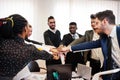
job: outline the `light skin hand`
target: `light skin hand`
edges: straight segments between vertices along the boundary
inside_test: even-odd
[[[59,51],[55,48],[50,48],[50,52],[52,52],[54,54],[59,54]]]
[[[60,58],[59,55],[60,53],[64,53],[62,54],[66,55],[66,53],[70,52],[70,46],[65,47],[67,46],[60,46],[57,48],[52,48],[51,47],[50,52],[52,52],[55,59],[58,60]]]
[[[61,51],[64,46],[65,45],[60,45],[57,49],[60,53]]]
[[[53,54],[53,59],[55,60],[57,60],[61,57],[57,54]]]
[[[60,58],[59,55],[59,51],[55,48],[50,48],[50,52],[52,52],[53,58],[53,59],[58,60]]]
[[[63,53],[71,52],[70,51],[70,46],[65,47],[67,46],[63,46],[59,48],[56,49],[60,52]]]

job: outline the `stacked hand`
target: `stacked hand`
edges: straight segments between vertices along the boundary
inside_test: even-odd
[[[60,58],[59,55],[59,51],[55,48],[50,48],[50,52],[52,52],[53,58],[53,59],[58,60]]]
[[[58,59],[57,60],[61,57],[59,56],[62,52],[65,56],[67,54],[64,54],[70,51],[70,46],[67,47],[62,45],[57,48],[53,47],[55,48],[50,48],[50,53],[51,51],[54,57],[54,59]]]
[[[61,46],[57,48],[58,51],[62,53],[65,53],[70,52],[70,46],[65,47],[67,46]]]

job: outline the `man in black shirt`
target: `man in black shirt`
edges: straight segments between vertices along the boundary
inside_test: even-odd
[[[59,36],[61,36],[60,31],[55,28],[56,27],[55,22],[55,20],[53,16],[49,16],[51,17],[48,17],[48,25],[50,29],[46,30],[44,33],[44,40],[46,45],[51,45],[57,47],[59,46],[61,41],[61,37]],[[61,62],[60,58],[59,60],[50,60],[46,62],[47,65],[58,64],[62,63]]]

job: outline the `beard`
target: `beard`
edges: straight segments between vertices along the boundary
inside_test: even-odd
[[[50,29],[54,30],[56,28],[54,27],[50,27]]]

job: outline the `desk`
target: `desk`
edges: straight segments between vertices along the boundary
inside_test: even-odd
[[[47,73],[34,72],[32,72],[29,76],[24,79],[27,80],[45,80],[47,75],[45,74]],[[82,78],[73,78],[70,80],[85,80]],[[72,72],[72,77],[77,77],[78,75],[74,72]]]

